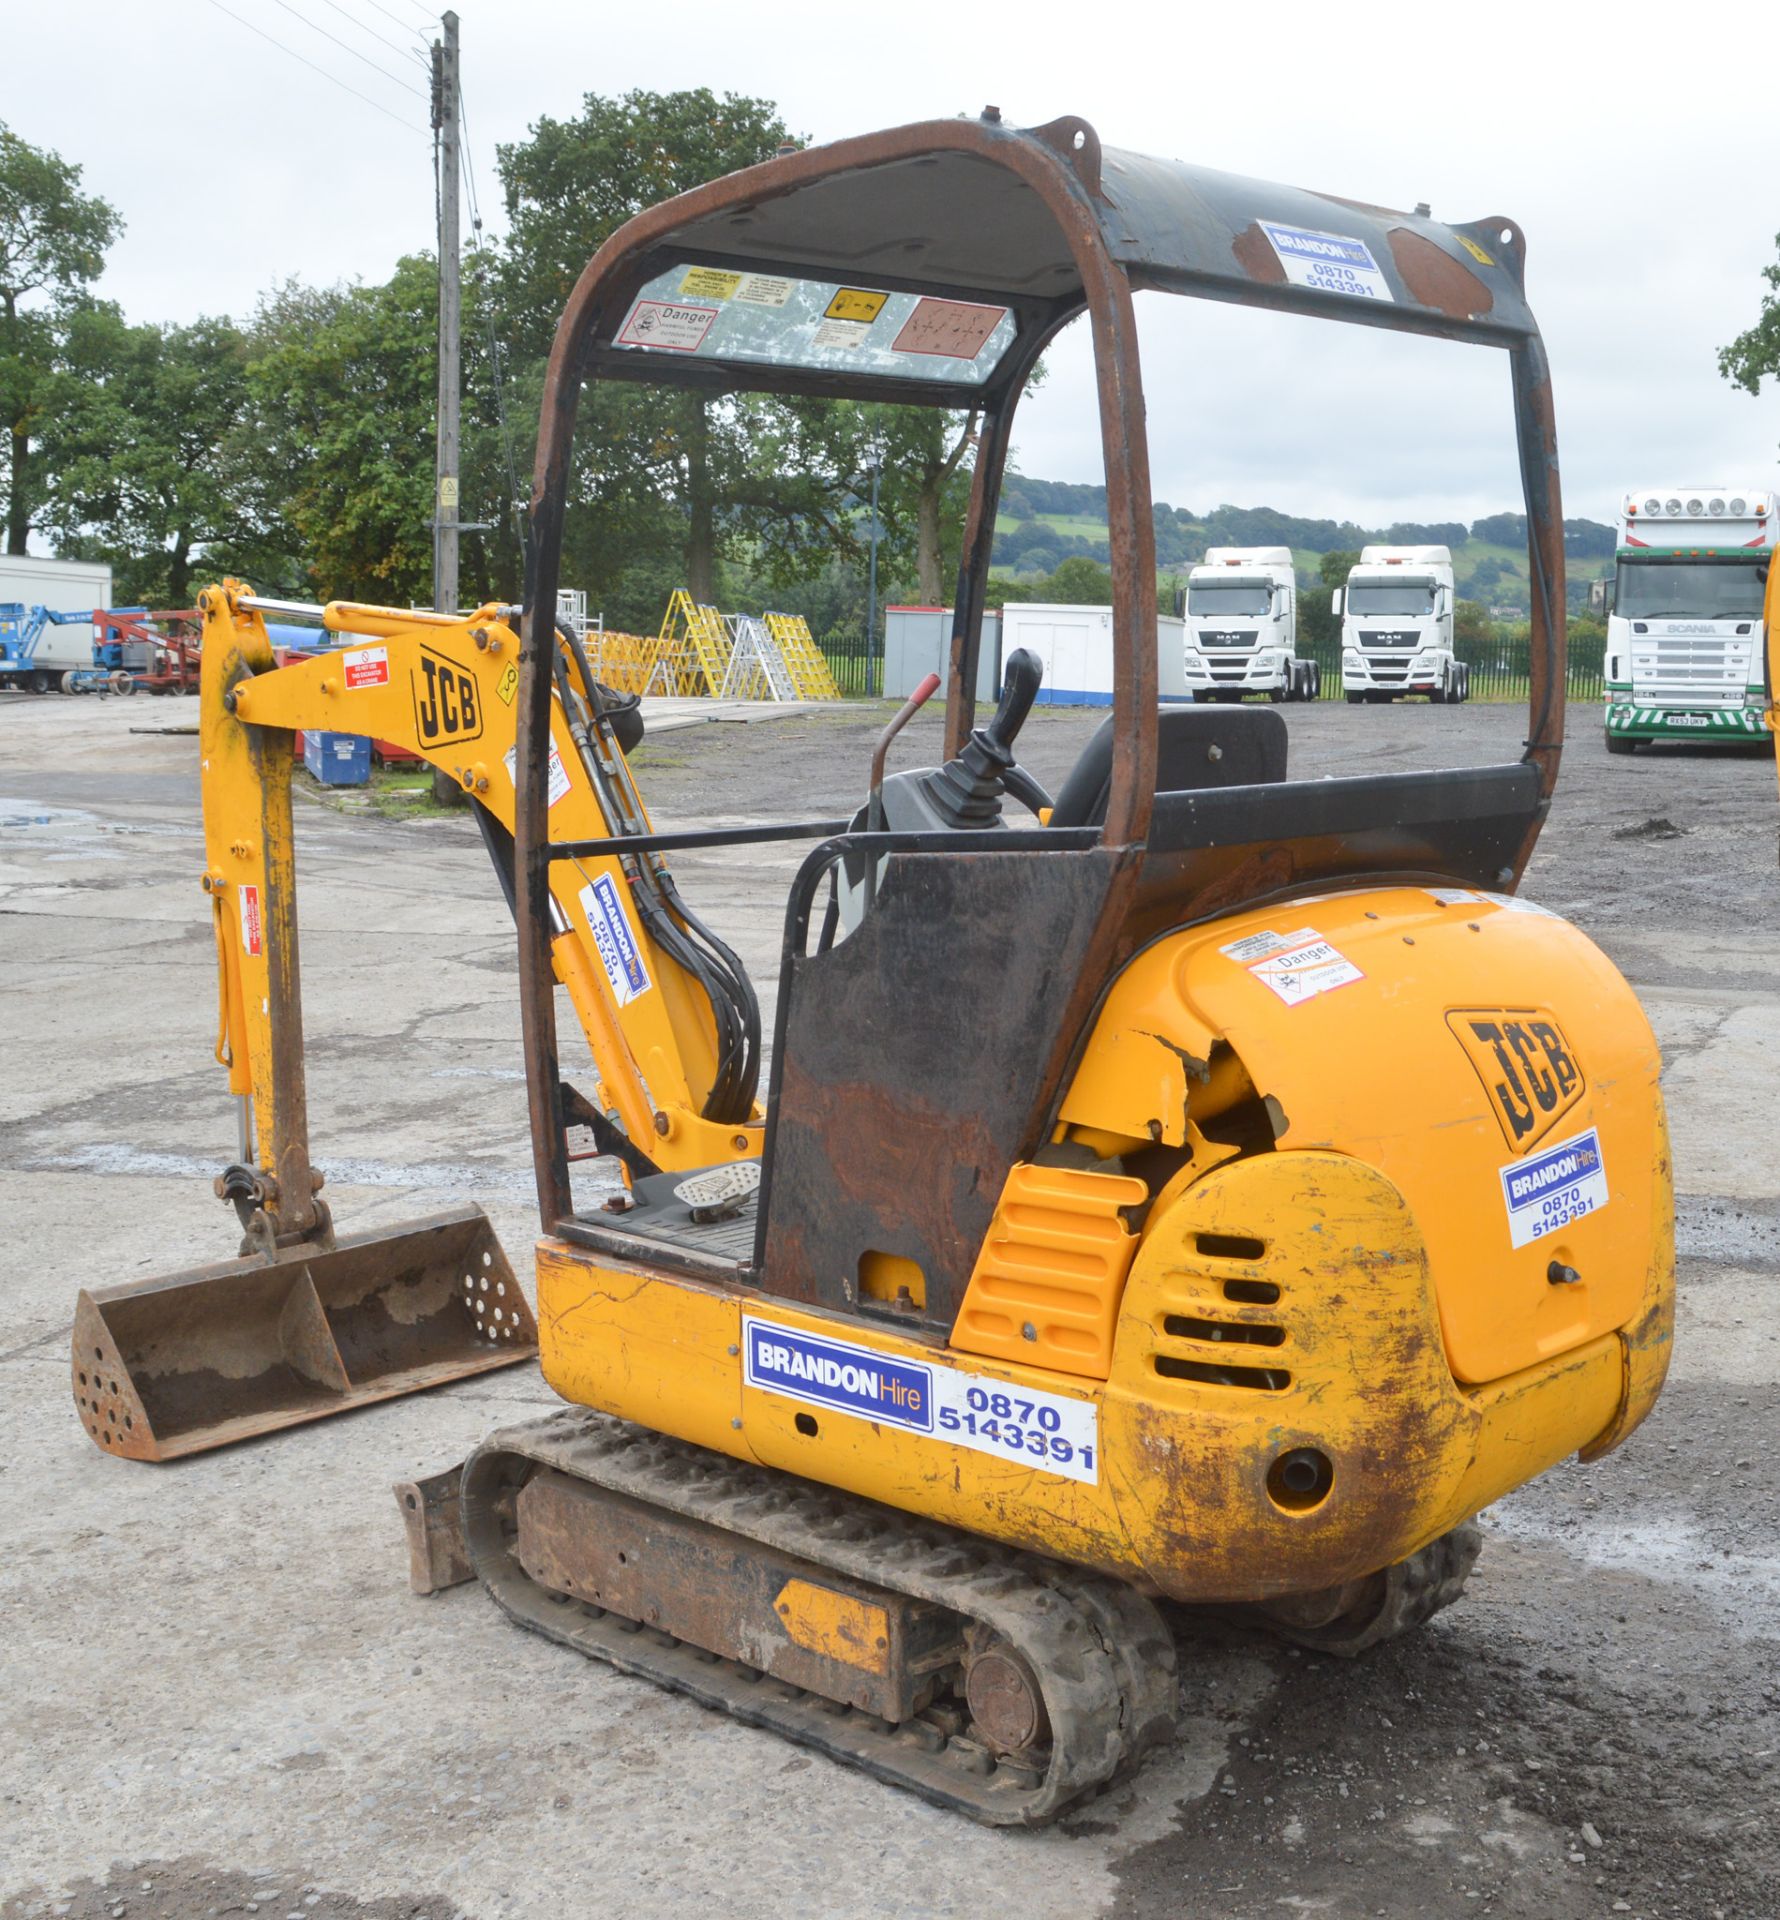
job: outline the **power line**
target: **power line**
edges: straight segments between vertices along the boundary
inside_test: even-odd
[[[367,0],[369,4],[400,28],[408,31],[408,23],[385,6],[381,4],[381,0]]]
[[[274,0],[276,4],[313,31],[317,32],[376,72],[400,87],[420,98],[426,97],[422,91],[358,50],[328,30],[309,19],[287,0]]]
[[[503,371],[503,351],[495,331],[492,303],[488,296],[485,258],[478,244],[476,265],[472,277],[487,347],[501,450],[508,481],[508,507],[513,519],[515,535],[522,549],[525,543],[524,498],[521,492],[505,398]],[[483,228],[470,148],[466,103],[460,75],[455,97],[461,133],[460,156],[472,216],[473,232],[480,238]]]
[[[372,98],[275,38],[253,22],[236,13],[220,0],[208,0],[215,8],[256,34],[279,50],[407,129],[413,131],[427,131]]]
[[[338,0],[322,0],[326,5],[382,45],[404,57],[413,57],[415,50],[410,46],[403,46],[389,40],[354,14]]]
[[[460,78],[457,94],[457,106],[462,138],[460,149],[464,176],[472,215],[473,229],[479,234],[483,228],[473,170],[473,163],[470,152],[466,105]]]

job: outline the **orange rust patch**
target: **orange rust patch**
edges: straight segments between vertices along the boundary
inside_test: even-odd
[[[1286,280],[1284,268],[1267,236],[1258,223],[1253,223],[1231,243],[1233,255],[1245,274],[1253,281],[1264,284],[1284,284]]]
[[[1459,262],[1423,236],[1406,228],[1395,228],[1388,237],[1394,262],[1409,292],[1419,302],[1460,319],[1483,316],[1493,309],[1493,294],[1470,268]]]

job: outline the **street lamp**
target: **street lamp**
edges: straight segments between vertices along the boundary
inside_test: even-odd
[[[874,656],[877,607],[877,566],[879,531],[878,502],[883,453],[881,445],[874,443],[867,448],[866,458],[870,479],[870,514],[868,588],[868,614],[866,626],[866,665],[867,687],[870,691],[871,663]]]

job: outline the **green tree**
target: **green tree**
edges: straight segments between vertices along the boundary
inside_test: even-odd
[[[1759,395],[1764,381],[1780,372],[1780,259],[1761,269],[1765,288],[1756,322],[1719,350],[1716,363],[1725,380],[1753,395]],[[1776,247],[1780,249],[1780,235],[1776,236]]]
[[[1471,600],[1458,598],[1453,606],[1454,650],[1460,660],[1470,665],[1481,666],[1492,663],[1498,647],[1498,635],[1485,605]]]
[[[105,200],[80,192],[81,170],[53,152],[33,147],[0,123],[0,417],[5,423],[7,449],[4,477],[7,552],[23,555],[45,487],[34,470],[32,443],[43,423],[45,402],[66,310],[102,270],[106,250],[123,230],[120,216]]]
[[[836,547],[854,544],[848,495],[858,464],[831,406],[643,387],[621,390],[606,382],[583,396],[574,493],[565,530],[565,566],[612,610],[632,598],[615,555],[653,575],[677,538],[678,578],[699,600],[715,600],[721,567],[744,558],[773,581],[786,582],[818,572]],[[615,99],[589,93],[575,119],[538,119],[526,140],[497,150],[510,228],[502,273],[508,337],[534,359],[546,353],[558,315],[590,256],[626,221],[651,204],[773,156],[791,135],[771,101],[701,89],[666,93],[633,91]]]
[[[1344,587],[1348,574],[1354,566],[1359,564],[1360,555],[1358,550],[1341,549],[1324,552],[1319,563],[1318,576],[1322,586],[1333,589]]]
[[[203,318],[189,326],[129,326],[114,306],[94,304],[71,314],[42,443],[43,460],[54,479],[44,519],[70,545],[114,563],[120,600],[183,608],[191,600],[193,566],[201,561],[225,569],[242,565],[254,533],[239,475],[228,468],[248,411],[247,339],[229,320]]]
[[[1085,555],[1072,555],[1062,561],[1043,584],[1044,592],[1033,595],[1036,599],[1058,603],[1100,605],[1111,604],[1112,584],[1110,571]]]
[[[948,604],[957,575],[979,419],[978,413],[943,412],[930,408],[875,405],[859,409],[862,452],[875,447],[882,459],[880,513],[891,564],[908,563],[920,604]],[[855,485],[870,491],[864,475]]]
[[[430,601],[437,357],[437,269],[429,256],[405,256],[385,283],[320,289],[289,282],[263,298],[248,335],[246,372],[248,408],[226,456],[270,579],[308,594],[419,604]],[[518,597],[518,551],[505,510],[509,493],[491,409],[465,404],[459,508],[465,519],[494,523],[488,531],[464,534],[461,571],[467,599]],[[472,281],[464,312],[464,385],[468,397],[488,389],[486,333],[478,323]]]

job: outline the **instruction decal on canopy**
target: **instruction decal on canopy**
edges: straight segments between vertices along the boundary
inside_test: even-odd
[[[967,303],[925,296],[918,301],[892,343],[894,350],[940,357],[974,360],[1006,315],[1007,308]]]
[[[868,324],[876,320],[890,297],[884,292],[840,286],[835,292],[824,310],[824,319]]]
[[[1391,301],[1395,298],[1368,246],[1357,238],[1263,220],[1258,223],[1269,240],[1290,284],[1357,298]]]

